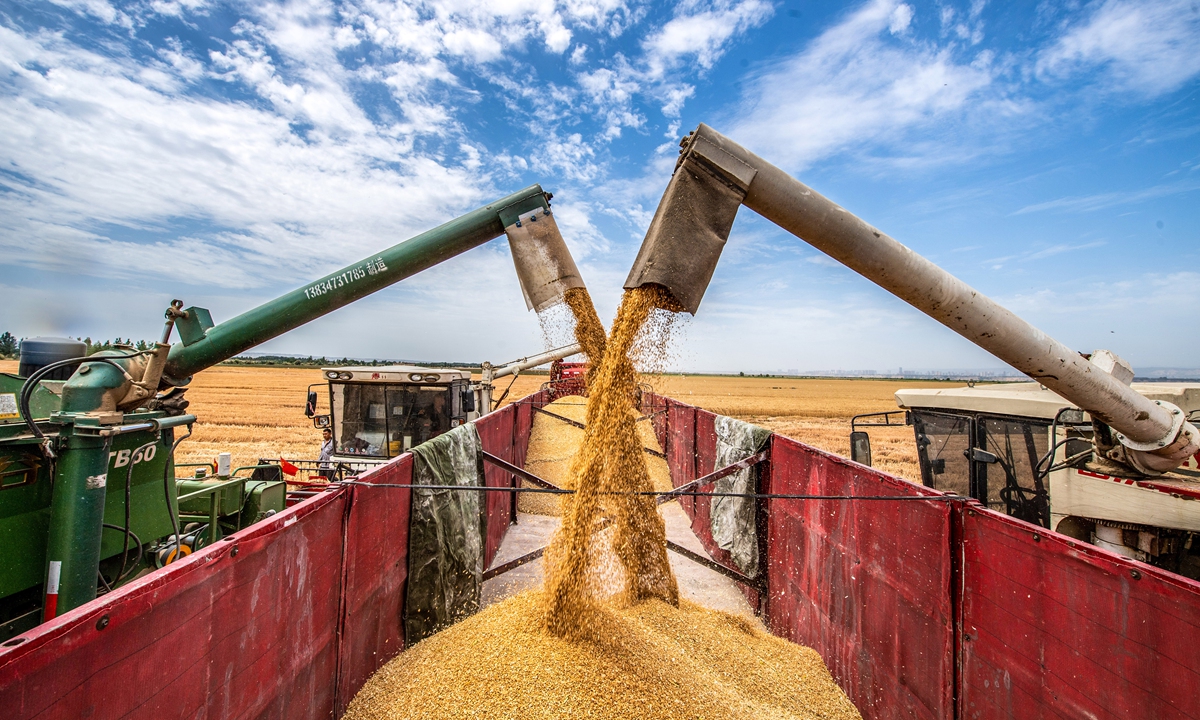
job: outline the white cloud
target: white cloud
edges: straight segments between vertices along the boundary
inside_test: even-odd
[[[128,16],[120,12],[106,0],[49,0],[54,4],[71,10],[81,15],[90,15],[108,24],[118,24],[127,26],[130,22]]]
[[[152,0],[149,4],[151,10],[161,15],[167,16],[180,17],[186,14],[198,14],[203,13],[209,4],[209,0]]]
[[[485,198],[487,174],[411,152],[411,138],[368,124],[334,93],[325,95],[279,81],[265,60],[241,53],[242,71],[289,113],[280,115],[245,103],[175,95],[143,80],[142,68],[127,60],[90,53],[48,33],[28,38],[0,26],[0,82],[13,90],[0,96],[0,154],[12,174],[3,179],[9,191],[0,195],[0,241],[8,261],[61,271],[66,254],[83,259],[73,270],[82,274],[123,276],[152,266],[156,273],[215,284],[247,285],[278,280],[279,274],[331,269],[408,236]],[[235,230],[206,237],[166,239],[145,245],[110,239],[107,225],[160,234],[183,218]],[[300,138],[288,122],[291,117],[310,118],[332,129]],[[225,268],[220,274],[195,273],[196,264],[213,261]],[[45,71],[28,69],[34,61]]]
[[[985,56],[966,63],[956,60],[951,48],[935,48],[912,41],[886,39],[883,34],[908,17],[894,0],[873,0],[825,32],[799,53],[758,76],[751,85],[743,112],[733,123],[732,135],[748,145],[770,150],[771,159],[794,171],[836,152],[885,140],[895,140],[912,128],[925,127],[965,111],[969,103],[978,106],[981,92],[994,82]]]
[[[1012,214],[1017,215],[1049,211],[1090,212],[1122,205],[1136,203],[1150,199],[1192,192],[1200,190],[1200,183],[1190,180],[1158,185],[1134,191],[1102,193],[1084,196],[1065,197],[1022,207]]]
[[[625,3],[618,0],[575,4],[550,0],[506,0],[502,2],[460,2],[456,0],[437,0],[422,2],[387,2],[383,0],[360,0],[348,3],[343,12],[367,39],[382,46],[399,50],[417,57],[445,54],[461,57],[476,63],[490,63],[503,59],[508,52],[522,49],[529,40],[539,38],[549,52],[560,54],[569,49],[573,35],[570,24],[593,29],[605,25],[608,20],[617,18],[614,30],[623,27],[620,18],[629,15]]]
[[[651,79],[658,79],[686,59],[692,60],[703,69],[709,69],[725,51],[730,40],[750,28],[758,26],[770,16],[773,10],[770,4],[761,0],[743,0],[736,2],[720,0],[705,8],[698,3],[683,3],[674,17],[656,32],[648,36],[642,43],[646,56],[647,74]]]
[[[1200,5],[1192,0],[1107,0],[1097,4],[1083,21],[1067,29],[1054,45],[1041,54],[1037,62],[1037,70],[1044,78],[1078,77],[1080,73],[1101,69],[1112,88],[1151,96],[1174,90],[1200,72]]]
[[[899,4],[892,11],[888,28],[892,34],[900,34],[906,31],[910,26],[913,16],[913,11],[911,6],[906,4]]]

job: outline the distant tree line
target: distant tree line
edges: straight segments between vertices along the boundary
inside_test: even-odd
[[[239,356],[230,359],[221,364],[236,365],[278,367],[309,367],[378,366],[402,364],[436,368],[480,368],[480,363],[475,362],[457,363],[441,361],[385,360],[360,360],[347,358],[307,357],[299,357],[279,355],[262,355],[260,356]],[[112,340],[94,341],[89,337],[76,339],[85,344],[87,356],[105,350],[133,347],[139,351],[153,349],[155,345],[153,341],[116,338]],[[0,359],[18,359],[20,340],[10,332],[0,333]]]
[[[303,367],[308,368],[358,366],[414,365],[422,367],[443,368],[479,368],[481,363],[457,363],[441,361],[433,362],[406,360],[359,360],[344,357],[340,359],[334,358],[306,356],[302,357],[279,355],[262,355],[258,356],[237,356],[221,363],[226,365],[277,367]]]
[[[152,341],[116,338],[112,340],[94,341],[89,337],[85,338],[75,338],[85,344],[87,356],[105,350],[111,350],[118,347],[133,347],[139,351],[151,349],[155,346]],[[18,359],[20,352],[20,343],[24,338],[19,339],[10,332],[6,331],[0,334],[0,359]]]

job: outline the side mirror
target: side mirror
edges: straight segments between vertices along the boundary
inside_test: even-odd
[[[475,400],[474,391],[468,388],[461,391],[460,399],[462,412],[467,413],[475,411]]]
[[[851,459],[856,462],[870,467],[872,463],[870,441],[868,433],[864,431],[855,431],[850,434],[850,441]]]
[[[310,389],[307,394],[307,398],[305,410],[305,415],[311,419],[316,414],[317,400],[317,395],[316,391]]]

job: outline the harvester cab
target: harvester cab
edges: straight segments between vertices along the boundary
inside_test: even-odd
[[[1195,579],[1200,579],[1200,543],[1192,540],[1200,530],[1200,515],[1193,509],[1200,496],[1200,464],[1195,454],[1170,473],[1149,477],[1104,457],[1117,441],[1106,425],[1037,382],[974,385],[950,389],[901,389],[895,396],[914,432],[922,485],[973,499],[994,510]],[[1132,383],[1130,387],[1153,402],[1170,404],[1191,420],[1200,419],[1200,383]],[[862,428],[890,425],[895,412],[856,417],[852,421],[852,460],[871,465],[870,446]]]
[[[405,365],[341,367],[322,369],[328,383],[330,414],[314,416],[314,425],[332,429],[335,450],[329,462],[358,471],[379,464],[453,428],[478,417],[477,390],[472,386],[470,370],[433,368]]]
[[[481,378],[474,381],[471,370],[400,365],[322,368],[327,381],[329,414],[317,414],[318,401],[316,385],[310,386],[304,410],[318,428],[329,428],[333,433],[334,451],[325,463],[338,474],[355,473],[374,467],[464,423],[491,412],[508,394],[493,399],[494,381],[551,362],[558,367],[563,359],[582,351],[576,343],[499,365],[483,362]]]

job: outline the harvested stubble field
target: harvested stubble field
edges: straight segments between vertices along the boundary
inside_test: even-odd
[[[197,374],[187,395],[192,404],[189,410],[199,417],[195,435],[179,447],[180,462],[208,462],[220,451],[231,451],[235,466],[254,464],[258,458],[316,458],[321,436],[302,413],[307,385],[324,381],[318,369],[218,366]],[[749,421],[811,445],[847,457],[849,453],[849,420],[855,414],[896,409],[893,393],[902,387],[956,387],[962,383],[856,379],[759,378],[697,375],[662,375],[642,379],[658,392],[711,411]],[[911,427],[871,429],[874,463],[879,469],[912,479],[919,476]],[[537,391],[548,378],[545,374],[528,374],[517,377],[506,403]],[[2,361],[0,372],[17,372],[16,361]],[[328,393],[319,387],[320,412],[326,412]],[[497,382],[497,398],[510,381],[506,379]]]
[[[963,382],[854,379],[770,378],[672,374],[668,375],[643,376],[642,380],[657,392],[713,412],[745,420],[821,449],[849,457],[850,419],[857,414],[897,410],[894,393],[901,388],[942,388],[963,386]],[[884,471],[920,481],[912,428],[901,426],[894,428],[870,428],[874,466]],[[515,399],[537,391],[548,377],[529,375],[516,378],[510,398]],[[498,388],[497,397],[507,383],[506,378]]]
[[[856,379],[755,378],[701,375],[662,375],[643,378],[655,391],[714,412],[746,420],[819,448],[844,456],[849,456],[849,421],[856,414],[896,409],[894,391],[906,387],[954,387],[962,383]],[[233,452],[235,465],[253,464],[259,458],[316,458],[321,437],[302,412],[307,385],[324,380],[317,369],[216,366],[197,375],[188,394],[192,410],[200,419],[194,437],[180,446],[181,462],[206,462],[222,451]],[[909,479],[919,478],[911,427],[871,429],[874,466]],[[549,377],[540,373],[517,376],[505,404],[539,390]],[[319,387],[320,412],[326,412],[327,392]],[[509,378],[497,382],[496,398],[509,386]]]

